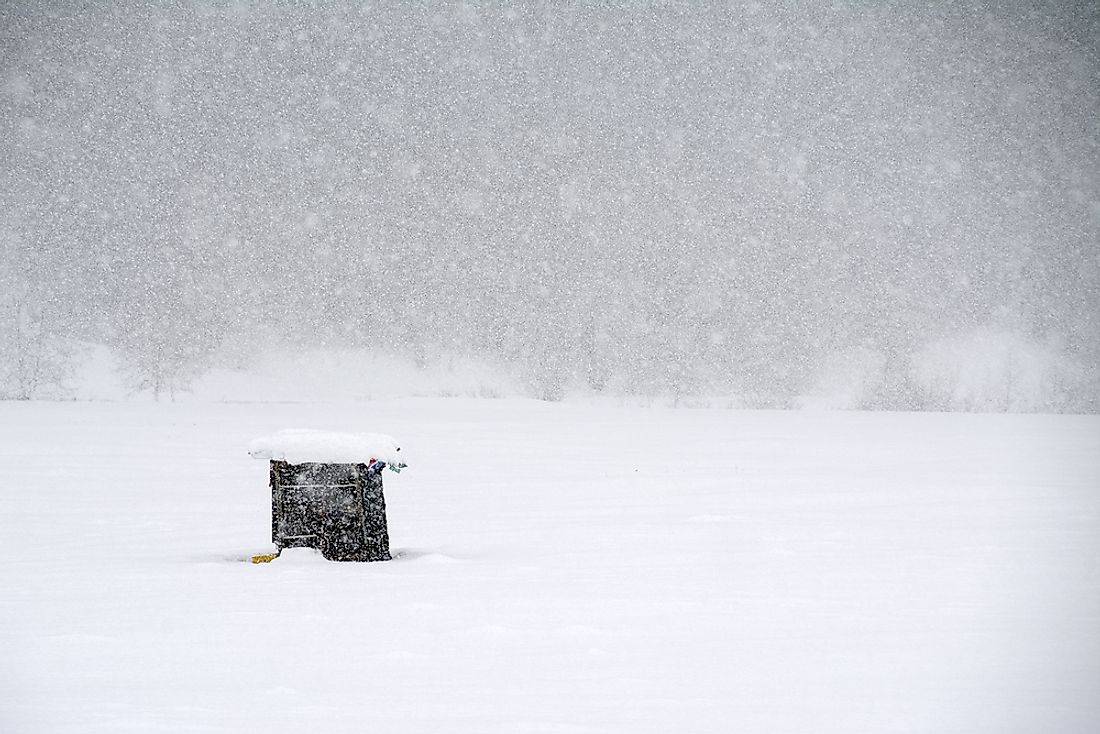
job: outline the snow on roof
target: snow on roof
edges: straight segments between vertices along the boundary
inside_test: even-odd
[[[283,460],[293,464],[304,463],[367,463],[376,459],[395,467],[401,464],[400,449],[395,439],[388,435],[375,433],[340,433],[303,429],[287,429],[270,436],[253,440],[249,447],[249,453],[254,459],[269,460]]]

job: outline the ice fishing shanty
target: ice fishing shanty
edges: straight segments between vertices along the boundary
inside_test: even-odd
[[[278,553],[287,548],[307,547],[319,550],[326,559],[336,561],[390,561],[388,530],[381,472],[388,468],[397,472],[405,466],[400,457],[400,448],[392,437],[382,434],[352,434],[305,430],[287,430],[252,442],[248,452],[254,459],[269,460],[271,497],[271,537]]]

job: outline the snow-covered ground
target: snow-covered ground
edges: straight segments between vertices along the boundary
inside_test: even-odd
[[[433,398],[352,403],[250,404],[120,402],[0,404],[0,532],[0,731],[9,732],[525,732],[961,732],[1096,732],[1100,718],[1100,417],[645,409],[606,404]],[[299,550],[264,566],[240,561],[270,547],[267,466],[246,454],[250,440],[285,427],[387,432],[400,440],[408,470],[385,478],[394,561],[374,564],[329,564]]]

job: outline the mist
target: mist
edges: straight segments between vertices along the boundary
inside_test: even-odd
[[[416,370],[456,358],[485,361],[515,374],[529,396],[555,401],[574,389],[618,395],[733,396],[747,407],[790,407],[815,403],[863,409],[1100,411],[1100,11],[1094,3],[612,3],[507,7],[486,4],[8,3],[0,7],[0,397],[61,397],[88,344],[116,352],[133,390],[175,391],[216,366],[246,369],[264,354],[344,350],[402,357]]]

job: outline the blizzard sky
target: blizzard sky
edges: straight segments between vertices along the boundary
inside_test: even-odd
[[[861,407],[947,407],[960,365],[995,354],[1004,364],[981,373],[1010,407],[1019,364],[1031,364],[1039,409],[1097,409],[1100,389],[1100,13],[1094,2],[583,3],[578,5],[457,3],[4,3],[0,7],[0,282],[7,356],[28,351],[26,334],[107,344],[144,370],[183,375],[274,347],[368,347],[429,363],[451,353],[500,360],[521,371],[539,397],[555,397],[572,381],[594,389],[666,394],[734,392],[756,405],[780,405],[849,367],[861,375]]]

